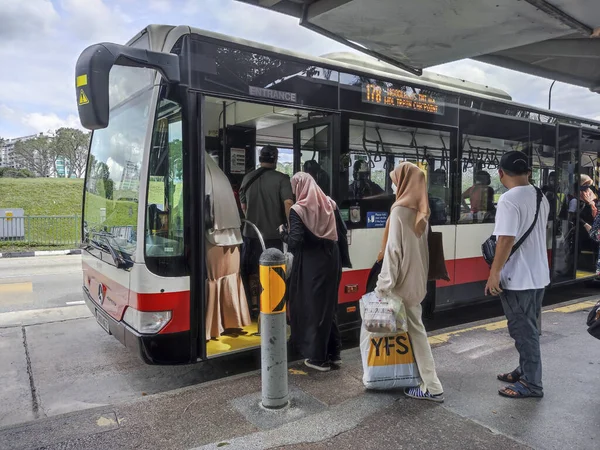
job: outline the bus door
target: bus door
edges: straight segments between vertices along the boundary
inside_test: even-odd
[[[552,284],[573,281],[577,274],[577,262],[579,251],[579,229],[577,225],[579,217],[579,169],[578,164],[580,152],[580,129],[564,125],[558,125],[556,131],[555,198],[557,208],[553,208],[555,216],[553,220],[554,228],[554,237],[552,261]]]
[[[339,189],[334,185],[333,168],[339,165],[339,128],[339,115],[330,115],[311,119],[301,122],[295,123],[293,129],[294,160],[293,167],[294,173],[301,171],[311,174],[323,191],[334,199]]]
[[[580,201],[578,210],[580,226],[578,244],[578,252],[576,262],[576,276],[578,279],[596,276],[597,271],[598,253],[598,244],[591,236],[585,224],[592,226],[597,212],[597,207],[593,207],[590,203],[584,201]],[[579,180],[579,192],[580,198],[591,200],[597,204],[598,198],[598,179],[599,155],[600,134],[583,130],[581,132],[579,167],[580,177],[588,180],[589,185],[582,187],[582,179]]]

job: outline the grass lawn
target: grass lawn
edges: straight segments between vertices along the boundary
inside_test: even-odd
[[[81,216],[83,179],[32,178],[28,179],[10,178],[0,178],[0,209],[13,208],[23,208],[25,216]],[[78,221],[74,219],[30,219],[25,222],[26,230],[26,240],[17,242],[5,241],[0,241],[0,252],[61,249],[71,249],[79,239]]]
[[[82,216],[83,179],[34,178],[28,179],[0,178],[0,209],[13,208],[23,208],[25,216]],[[72,248],[80,240],[79,231],[80,226],[71,219],[30,219],[25,222],[26,241],[0,241],[0,252]],[[87,194],[86,216],[90,223],[100,223],[101,208],[105,209],[106,218],[102,225],[111,227],[118,226],[137,226],[138,203],[130,200],[109,200],[97,195]],[[164,204],[164,184],[157,181],[151,181],[149,191],[150,203]],[[178,183],[174,197],[177,204],[182,186]],[[126,193],[129,198],[136,197],[136,193]]]
[[[37,215],[55,216],[60,215],[81,215],[83,184],[83,179],[37,178],[0,178],[0,208],[23,208],[26,216]]]

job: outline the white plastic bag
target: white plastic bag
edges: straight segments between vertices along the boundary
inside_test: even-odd
[[[407,320],[405,308],[403,302],[399,302],[391,299],[379,299],[373,291],[363,296],[360,301],[360,307],[363,326],[367,332],[388,335],[407,331]]]
[[[292,271],[293,261],[293,254],[289,252],[288,253],[288,248],[287,243],[284,242],[283,245],[284,254],[286,267],[286,280],[288,280],[291,275]]]
[[[382,390],[419,386],[421,380],[408,334],[405,332],[384,336],[367,332],[363,326],[361,330],[360,345],[363,368],[363,384],[367,389]]]

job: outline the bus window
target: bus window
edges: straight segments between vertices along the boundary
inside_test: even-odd
[[[359,199],[384,194],[386,190],[386,178],[388,173],[385,169],[386,160],[384,159],[376,162],[367,160],[368,157],[363,153],[358,153],[350,152],[351,174],[349,178],[348,199]]]
[[[158,114],[155,126],[149,164],[148,201],[146,213],[146,255],[153,257],[174,257],[183,255],[183,182],[181,106],[169,100],[163,100],[159,103]]]
[[[278,155],[278,161],[277,165],[276,170],[282,173],[284,173],[291,177],[293,174],[293,149],[287,148],[278,147],[279,152]],[[257,144],[255,154],[256,164],[257,170],[260,166],[259,158],[262,147],[269,144],[260,145],[262,144]]]
[[[128,68],[120,68],[120,71],[110,71],[111,99],[110,123],[108,127],[94,132],[88,161],[85,191],[84,218],[85,231],[84,242],[106,249],[109,244],[125,258],[135,262],[135,253],[137,246],[137,226],[140,172],[149,118],[149,105],[151,100],[152,90],[145,85],[140,69]],[[128,78],[127,90],[113,88],[117,79]],[[136,84],[137,76],[143,84]],[[117,98],[122,101],[117,104]]]
[[[331,173],[330,162],[331,158],[330,151],[330,138],[329,134],[330,130],[327,125],[299,129],[299,133],[301,156],[301,170],[311,174],[323,191],[330,196],[330,178],[329,173]]]
[[[450,222],[451,198],[449,181],[450,149],[450,132],[431,129],[424,129],[380,123],[351,120],[349,141],[350,147],[348,201],[367,200],[366,207],[375,208],[373,202],[382,203],[372,198],[387,198],[390,207],[393,200],[389,174],[395,166],[405,161],[414,163],[425,172],[428,183],[430,206],[432,210],[432,224],[441,225]]]
[[[495,223],[496,205],[500,197],[506,190],[500,180],[498,171],[500,159],[505,152],[515,150],[529,153],[529,123],[521,120],[502,119],[482,114],[464,113],[463,129],[471,132],[462,134],[462,158],[461,162],[462,180],[461,188],[459,193],[460,211],[459,223]]]

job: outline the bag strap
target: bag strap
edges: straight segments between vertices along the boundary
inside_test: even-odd
[[[247,180],[247,182],[240,187],[240,191],[242,191],[247,192],[247,191],[251,185],[267,171],[270,170],[274,170],[269,168],[262,167],[258,169],[257,169],[255,173],[252,177]]]
[[[538,217],[543,196],[542,191],[538,187],[534,186],[537,196],[536,213],[532,224],[526,232],[512,248],[509,258],[515,253],[524,242],[533,230],[537,222]]]

